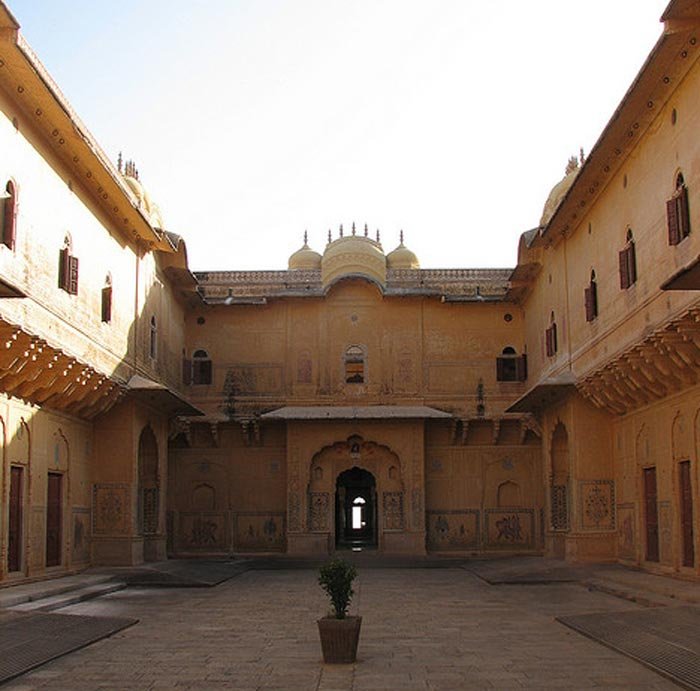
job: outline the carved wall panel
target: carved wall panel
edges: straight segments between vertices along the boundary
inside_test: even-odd
[[[480,519],[479,510],[466,510],[428,511],[426,516],[427,528],[427,546],[430,551],[472,550],[479,549]]]
[[[98,534],[108,534],[113,535],[128,534],[130,527],[129,485],[124,483],[103,484],[93,485],[93,504],[92,508],[93,524],[93,533]]]
[[[330,495],[326,492],[311,492],[309,496],[309,530],[324,532],[330,530]]]
[[[284,551],[286,547],[285,532],[285,518],[283,513],[254,512],[236,514],[234,518],[234,548],[238,551]]]
[[[399,531],[404,529],[404,497],[403,492],[384,492],[382,501],[384,530],[395,530]]]
[[[613,530],[615,526],[615,491],[614,481],[610,480],[579,481],[580,512],[581,528],[585,530]]]
[[[521,508],[512,510],[492,509],[485,509],[484,514],[484,521],[485,543],[488,548],[502,548],[506,549],[521,548],[535,548],[534,509]]]

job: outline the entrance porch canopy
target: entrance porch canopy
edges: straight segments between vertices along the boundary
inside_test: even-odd
[[[409,406],[376,405],[372,406],[287,406],[263,414],[260,418],[271,420],[340,420],[399,419],[449,419],[453,416],[446,412],[426,406]]]

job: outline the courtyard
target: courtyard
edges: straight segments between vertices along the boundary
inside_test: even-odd
[[[584,636],[555,619],[593,614],[591,620],[668,612],[672,618],[674,607],[649,607],[650,602],[636,602],[563,579],[515,576],[493,585],[467,563],[454,562],[438,568],[360,568],[351,611],[364,617],[356,665],[323,665],[315,620],[327,612],[328,606],[312,568],[256,568],[209,588],[130,587],[100,598],[60,609],[59,614],[136,618],[139,622],[111,636],[11,680],[4,688],[26,691],[33,689],[143,689],[330,690],[545,689],[617,688],[622,689],[671,689],[680,687],[638,662]],[[698,640],[690,640],[684,659],[698,660]],[[653,596],[673,604],[673,593]],[[698,610],[687,602],[684,610],[696,614]],[[661,579],[674,588],[672,579]]]

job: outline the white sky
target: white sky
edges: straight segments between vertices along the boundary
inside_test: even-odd
[[[549,190],[562,177],[567,159],[582,146],[588,153],[662,31],[659,20],[668,0],[253,0],[7,0],[25,36],[104,150],[115,160],[119,151],[136,161],[142,181],[161,208],[167,228],[185,236],[191,269],[285,269],[288,256],[300,246],[306,228],[311,246],[322,253],[330,227],[336,238],[339,224],[380,229],[385,252],[396,247],[400,228],[424,268],[514,266],[519,233],[537,225]]]

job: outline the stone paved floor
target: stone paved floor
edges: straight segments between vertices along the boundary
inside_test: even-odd
[[[313,570],[250,571],[213,589],[130,589],[61,610],[66,613],[137,617],[140,623],[114,636],[48,664],[5,685],[6,689],[71,689],[196,689],[352,691],[466,689],[578,689],[601,688],[634,689],[674,689],[678,687],[637,663],[570,630],[553,620],[554,616],[639,609],[638,605],[573,584],[491,586],[463,569],[367,569],[361,570],[352,612],[364,616],[357,665],[323,665],[315,620],[328,609]]]

